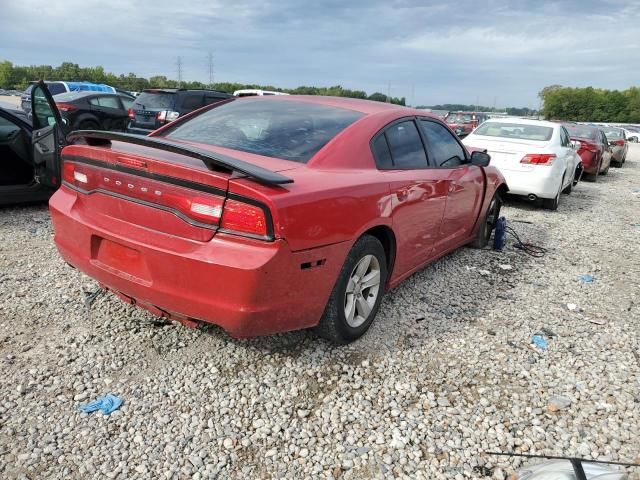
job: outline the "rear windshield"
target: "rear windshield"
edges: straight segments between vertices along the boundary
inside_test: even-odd
[[[487,121],[478,127],[473,133],[477,135],[518,139],[538,141],[546,141],[550,140],[553,134],[553,128],[544,126],[533,125],[513,123],[503,123]]]
[[[617,139],[623,138],[622,133],[622,131],[618,129],[607,129],[605,130],[604,131],[605,135],[608,139],[611,138],[619,138]]]
[[[135,99],[134,106],[144,109],[163,109],[172,108],[174,101],[175,94],[168,92],[143,92]]]
[[[62,83],[54,82],[52,83],[47,83],[46,85],[51,95],[54,95],[66,92],[67,91],[65,87]]]
[[[446,122],[451,123],[467,123],[472,121],[472,115],[470,114],[450,114],[446,116]]]
[[[576,137],[595,140],[597,138],[598,130],[595,128],[586,126],[570,124],[563,124],[569,133],[571,137]]]
[[[203,143],[261,155],[305,163],[337,134],[361,117],[362,113],[344,109],[295,101],[279,101],[275,99],[247,99],[235,100],[204,112],[169,131],[165,136],[178,140]]]

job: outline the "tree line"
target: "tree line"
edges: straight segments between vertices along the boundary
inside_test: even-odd
[[[101,66],[91,67],[81,67],[77,64],[70,62],[63,62],[60,66],[42,65],[18,66],[9,61],[0,61],[0,88],[24,90],[32,80],[87,81],[104,84],[130,91],[139,91],[149,88],[209,88],[230,93],[240,89],[258,89],[276,91],[294,94],[335,96],[365,99],[404,105],[406,101],[405,97],[388,97],[378,91],[367,96],[366,91],[346,89],[341,86],[322,87],[302,86],[290,89],[266,85],[220,82],[212,84],[207,84],[197,81],[179,81],[162,76],[153,76],[149,78],[140,77],[133,73],[117,75],[106,71]]]
[[[525,107],[518,108],[514,107],[500,108],[477,105],[459,104],[437,104],[439,105],[425,106],[419,106],[415,108],[421,108],[435,110],[452,111],[475,112],[497,112],[504,113],[515,116],[534,116],[538,114],[537,110],[535,110]]]
[[[616,90],[597,89],[592,87],[580,88],[565,87],[558,85],[554,85],[543,88],[539,95],[543,102],[542,113],[546,119],[592,122],[640,123],[640,88],[632,87],[622,91]]]

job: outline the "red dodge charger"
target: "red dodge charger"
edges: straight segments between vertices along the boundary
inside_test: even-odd
[[[384,293],[433,260],[463,245],[484,246],[488,241],[507,188],[501,174],[489,164],[489,155],[478,150],[470,154],[441,120],[418,110],[375,102],[333,97],[276,96],[233,99],[195,112],[144,137],[119,133],[86,131],[72,133],[62,153],[62,184],[50,201],[57,248],[64,259],[130,303],[193,327],[200,321],[218,324],[235,337],[247,337],[312,327],[324,338],[342,344],[361,337],[374,319]]]

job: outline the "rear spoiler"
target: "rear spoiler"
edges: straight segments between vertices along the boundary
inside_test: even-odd
[[[293,183],[293,179],[272,171],[230,156],[172,142],[158,138],[124,133],[88,130],[79,130],[71,133],[67,136],[67,140],[70,144],[75,140],[84,139],[88,145],[106,145],[114,141],[118,141],[157,149],[186,156],[200,160],[206,165],[209,170],[215,171],[217,167],[221,167],[244,174],[260,183],[268,185],[277,185]]]

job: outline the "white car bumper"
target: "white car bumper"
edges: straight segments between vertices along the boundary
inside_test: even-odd
[[[556,173],[556,169],[552,166],[537,165],[526,171],[518,171],[500,168],[500,171],[505,178],[511,194],[527,196],[532,194],[540,198],[544,198],[548,199],[555,198],[558,192],[562,178],[560,173]]]

